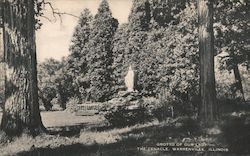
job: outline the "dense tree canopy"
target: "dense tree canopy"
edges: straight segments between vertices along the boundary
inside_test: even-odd
[[[62,81],[58,87],[63,90],[64,104],[72,97],[76,97],[81,101],[105,101],[115,96],[120,90],[126,90],[124,78],[131,64],[136,73],[137,81],[136,88],[143,96],[153,96],[157,97],[163,94],[171,95],[171,98],[186,101],[191,104],[193,100],[197,101],[199,80],[199,75],[198,32],[197,3],[192,0],[183,1],[161,0],[134,0],[128,20],[128,22],[118,26],[117,20],[113,18],[110,9],[106,0],[103,0],[96,14],[93,19],[88,9],[84,10],[80,17],[73,36],[70,48],[70,54],[62,64],[63,68],[59,70],[60,76],[58,80]],[[247,2],[243,1],[239,2],[237,0],[233,2],[223,1],[216,1],[215,6],[214,23],[216,54],[219,54],[221,67],[230,70],[235,68],[234,64],[247,66],[249,59],[248,52],[249,44],[248,29],[249,17],[245,15],[250,12],[247,6]]]
[[[125,74],[126,76],[127,67],[127,63],[125,57],[126,57],[127,49],[127,42],[129,38],[128,25],[126,24],[122,24],[124,25],[120,25],[116,32],[114,36],[113,43],[113,50],[112,48],[113,56],[113,62],[112,66],[113,72],[113,76],[114,84],[113,89],[115,93],[119,92],[121,90],[126,90],[124,80]]]
[[[53,105],[52,103],[51,103],[53,99],[57,98],[58,94],[58,87],[60,82],[58,80],[59,76],[60,78],[59,71],[62,67],[62,66],[61,62],[53,59],[49,59],[44,62],[38,65],[38,84],[39,92],[38,90],[40,103],[43,104],[46,110],[48,110],[52,109]]]
[[[241,73],[240,75],[239,64],[249,69],[249,64],[250,56],[249,49],[250,41],[249,37],[250,33],[250,29],[249,25],[250,19],[249,15],[250,13],[249,5],[249,1],[239,0],[231,1],[227,1],[221,0],[223,1],[216,1],[215,18],[215,22],[214,26],[215,30],[216,48],[217,51],[221,70],[225,69],[229,71],[233,71],[235,79],[235,83],[231,86],[231,90],[235,97],[242,99],[240,100],[245,100],[243,87]]]
[[[224,52],[223,57],[224,67],[230,70],[233,69],[234,64],[242,64],[248,67],[249,65],[250,56],[249,52],[250,38],[249,40],[250,30],[249,26],[250,18],[249,16],[250,12],[249,5],[249,1],[242,0],[238,0],[230,1],[220,0],[222,1],[217,1],[215,16],[216,21],[214,25],[215,27],[215,33],[218,53]]]
[[[90,37],[91,39],[88,45],[89,49],[89,53],[87,58],[88,64],[88,75],[90,79],[90,87],[89,89],[90,99],[94,101],[105,101],[111,96],[112,92],[112,86],[113,82],[112,77],[112,65],[113,61],[112,56],[112,42],[114,34],[118,26],[118,21],[112,17],[112,14],[107,1],[103,0],[100,5],[97,13],[94,18],[92,25],[91,33]]]
[[[89,56],[89,49],[88,47],[89,39],[91,32],[91,26],[93,17],[88,9],[85,9],[81,15],[79,19],[78,24],[75,29],[75,31],[72,38],[70,49],[70,54],[68,57],[66,67],[67,74],[70,78],[69,80],[72,84],[73,89],[76,97],[77,97],[82,100],[83,97],[86,97],[86,90],[89,86],[90,85],[90,81],[88,77],[87,76],[88,71],[87,64],[87,56]],[[72,81],[70,81],[71,78]]]

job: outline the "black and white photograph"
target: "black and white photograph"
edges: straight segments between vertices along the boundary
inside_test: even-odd
[[[250,0],[0,0],[0,156],[158,156],[250,156]]]

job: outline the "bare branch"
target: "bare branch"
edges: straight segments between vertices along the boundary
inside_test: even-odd
[[[47,0],[43,0],[40,2],[42,5],[44,10],[46,10],[46,6],[48,6],[52,12],[53,18],[54,16],[54,21],[58,20],[57,19],[57,17],[59,17],[61,24],[62,22],[62,16],[64,15],[68,15],[76,18],[80,18],[79,17],[73,14],[65,12],[59,12],[61,11],[57,8],[54,8],[51,2],[45,1]],[[49,18],[45,16],[40,16],[46,19],[51,22],[53,21]]]
[[[77,18],[78,18],[80,17],[73,14],[65,12],[54,12],[54,14],[67,15]]]
[[[51,22],[53,21],[49,18],[45,16],[39,16],[43,18],[44,18],[50,22]]]

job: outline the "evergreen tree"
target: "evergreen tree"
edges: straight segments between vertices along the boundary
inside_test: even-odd
[[[89,10],[90,9],[85,9],[81,14],[77,25],[74,32],[69,50],[70,54],[67,60],[66,68],[67,74],[68,76],[65,78],[71,78],[66,80],[68,81],[72,80],[72,89],[75,95],[72,96],[76,96],[80,99],[82,99],[85,95],[86,97],[86,90],[89,86],[89,81],[86,75],[88,70],[87,67],[87,54],[89,53],[89,49],[87,48],[87,44],[88,44],[91,31],[91,23],[93,18]]]
[[[113,60],[112,53],[112,42],[114,34],[118,26],[118,21],[112,17],[112,14],[108,4],[107,0],[103,0],[100,5],[97,13],[94,18],[92,26],[92,31],[90,37],[90,41],[88,45],[89,49],[88,62],[88,75],[90,79],[90,87],[88,91],[90,95],[90,99],[93,101],[100,101],[102,102],[108,100],[112,94],[112,67]]]
[[[184,102],[183,104],[189,104],[194,100],[197,95],[198,87],[198,69],[199,65],[198,56],[198,43],[196,23],[197,17],[195,4],[191,3],[185,6],[187,7],[174,16],[178,19],[178,23],[170,23],[165,27],[159,25],[151,20],[151,25],[155,25],[150,30],[148,34],[148,39],[145,43],[145,48],[148,52],[147,51],[148,56],[151,56],[146,59],[149,60],[144,63],[144,66],[149,66],[145,68],[151,74],[147,74],[144,84],[143,84],[149,92],[151,87],[154,90],[155,94],[159,94],[163,97],[167,97],[165,96],[170,94],[172,99],[177,99]]]
[[[85,56],[81,53],[82,51],[82,49],[84,49],[89,40],[89,36],[91,32],[90,28],[92,20],[92,16],[90,10],[88,9],[84,9],[84,10],[81,14],[79,18],[79,20],[72,37],[70,48],[69,47],[70,55],[73,59],[74,58],[80,59],[81,56]]]
[[[134,0],[133,3],[132,10],[129,16],[129,21],[128,26],[129,36],[127,48],[125,55],[126,64],[126,68],[128,68],[131,64],[134,69],[138,78],[137,81],[137,85],[136,83],[135,89],[141,92],[143,89],[143,82],[144,84],[143,77],[144,77],[146,73],[143,73],[143,71],[142,67],[144,63],[143,60],[147,58],[144,57],[149,57],[145,52],[145,42],[147,39],[147,32],[149,29],[151,16],[150,15],[150,5],[148,1],[149,0]]]
[[[176,20],[177,16],[185,7],[186,1],[179,1],[151,0],[134,0],[131,12],[129,17],[128,30],[129,37],[124,56],[125,62],[125,69],[130,65],[132,65],[136,71],[137,75],[137,82],[136,89],[140,91],[143,95],[148,96],[155,96],[159,92],[160,88],[160,80],[163,75],[160,75],[161,71],[159,72],[160,64],[163,64],[163,59],[165,55],[168,44],[164,43],[161,39],[165,39],[169,38],[163,32],[169,34],[166,25],[172,25],[171,21]],[[162,32],[157,30],[162,27]],[[164,23],[161,22],[164,21]]]
[[[113,66],[112,64],[113,72],[113,76],[114,84],[113,89],[115,93],[117,93],[122,90],[126,90],[124,79],[125,75],[126,77],[127,68],[127,64],[125,58],[125,56],[127,48],[127,44],[129,36],[128,28],[128,24],[124,24],[120,26],[119,27],[115,34],[113,41]]]
[[[176,15],[186,8],[186,2],[191,1],[189,0],[150,0],[151,7],[151,11],[153,22],[156,22],[156,25],[152,25],[157,27],[161,26],[164,27],[170,24],[171,22],[171,24],[176,23],[174,24],[178,23],[178,18],[174,15]]]

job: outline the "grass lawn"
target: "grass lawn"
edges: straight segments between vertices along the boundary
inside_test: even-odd
[[[49,128],[52,127],[59,127],[68,126],[85,125],[93,125],[100,124],[105,121],[103,116],[96,115],[94,116],[77,116],[71,113],[63,111],[56,111],[54,112],[41,112],[42,120],[44,125]]]
[[[104,121],[104,118],[101,116],[96,115],[94,116],[77,116],[71,113],[64,111],[53,111],[47,112],[43,111],[45,112],[41,112],[41,115],[44,126],[48,128],[56,127],[73,126],[87,124],[99,124]],[[2,113],[0,113],[0,123],[2,118]]]
[[[50,134],[57,134],[67,136],[71,136],[77,134],[79,134],[81,129],[89,129],[93,127],[99,127],[105,125],[105,119],[104,117],[100,115],[88,116],[76,116],[75,114],[64,111],[51,111],[45,112],[47,111],[42,111],[41,113],[42,121],[44,125],[49,131]],[[0,115],[0,121],[1,123],[2,114],[1,112]]]
[[[250,145],[250,137],[249,132],[250,124],[248,120],[250,115],[238,117],[230,117],[225,124],[221,125],[221,127],[213,127],[209,129],[200,129],[196,121],[185,118],[170,119],[165,121],[159,122],[155,120],[151,122],[120,128],[105,127],[105,119],[101,116],[77,116],[63,111],[61,112],[42,112],[41,114],[44,125],[51,131],[62,132],[55,135],[48,134],[44,134],[34,138],[24,135],[18,138],[14,138],[11,142],[2,134],[0,134],[0,156],[4,155],[37,156],[57,155],[64,156],[83,156],[87,155],[94,156],[134,156],[159,156],[163,155],[166,156],[193,155],[197,156],[204,155],[204,152],[180,152],[156,150],[147,150],[150,148],[166,147],[162,144],[175,142],[184,144],[201,143],[199,146],[206,148],[210,145],[218,147],[228,147],[234,150],[233,152],[210,152],[205,155],[228,156],[249,156],[249,151],[247,147]],[[75,132],[70,134],[66,132],[71,132]],[[143,149],[139,151],[138,147]]]

